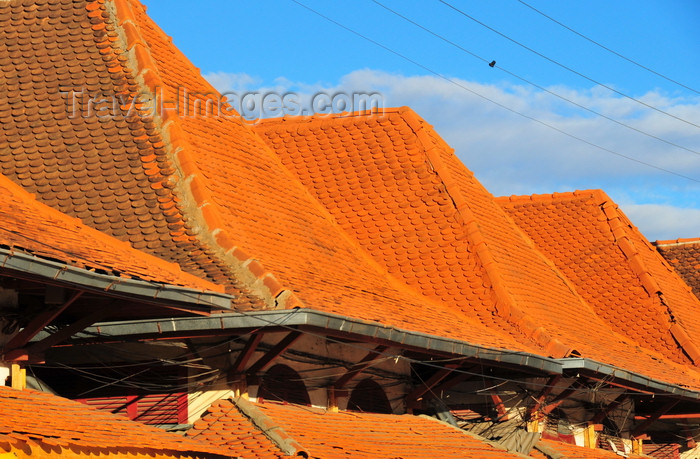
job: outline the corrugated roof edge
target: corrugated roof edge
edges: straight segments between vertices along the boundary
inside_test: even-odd
[[[195,236],[202,245],[228,266],[232,274],[253,293],[263,300],[268,308],[289,308],[303,305],[300,299],[290,290],[281,285],[274,275],[263,267],[259,261],[253,258],[235,245],[235,236],[228,231],[220,210],[210,194],[203,175],[197,166],[190,152],[191,148],[181,127],[179,115],[169,110],[161,114],[154,114],[173,163],[178,171],[170,176],[176,180],[174,191],[183,201],[182,211],[188,218],[185,225],[191,228],[199,228]],[[111,0],[115,22],[122,38],[126,52],[130,57],[130,62],[134,68],[134,76],[144,90],[153,95],[157,94],[158,88],[168,87],[160,76],[157,64],[152,57],[146,40],[142,36],[139,26],[128,0]],[[203,79],[213,93],[219,93]]]
[[[182,303],[186,304],[230,310],[233,296],[223,293],[200,290],[172,285],[102,274],[71,266],[10,249],[0,248],[0,270],[12,270],[18,272],[42,277],[54,282],[70,284],[93,291],[105,292],[110,295],[134,297],[139,297],[150,302]]]

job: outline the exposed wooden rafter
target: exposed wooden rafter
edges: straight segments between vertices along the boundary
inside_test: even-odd
[[[617,408],[627,400],[629,399],[629,395],[625,393],[622,393],[614,400],[598,412],[588,423],[594,424],[598,424],[602,422],[611,412]]]
[[[630,433],[632,437],[637,437],[643,433],[650,425],[658,420],[681,401],[677,399],[675,400],[671,400],[659,408],[655,413],[650,416],[644,421],[638,425],[633,428]]]
[[[562,375],[554,375],[548,379],[546,384],[537,395],[535,398],[535,403],[532,404],[528,410],[526,418],[529,419],[533,418],[538,412],[542,406],[546,401],[547,398],[551,393],[562,378]]]
[[[39,314],[25,327],[4,345],[4,351],[7,352],[26,346],[29,341],[48,325],[72,304],[83,295],[84,291],[77,291],[69,299],[59,306],[54,308],[49,309]]]
[[[283,338],[271,349],[257,360],[251,367],[246,370],[246,373],[253,374],[257,373],[263,370],[276,358],[287,350],[303,333],[299,331],[292,331]]]
[[[353,365],[350,370],[336,380],[333,386],[336,390],[342,389],[346,384],[356,377],[372,364],[372,362],[379,358],[388,347],[384,345],[380,345],[372,350],[359,362]]]
[[[541,413],[544,417],[548,415],[557,408],[569,397],[579,390],[584,387],[584,383],[578,380],[577,380],[566,389],[561,392],[549,403],[541,409]]]

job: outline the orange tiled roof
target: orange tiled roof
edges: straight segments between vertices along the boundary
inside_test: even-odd
[[[619,459],[621,456],[612,451],[609,451],[598,448],[587,448],[553,440],[541,439],[536,446],[542,446],[547,450],[560,454],[561,459]],[[532,457],[545,457],[538,451],[533,449]],[[625,457],[634,458],[641,458],[646,456],[631,454]]]
[[[90,270],[102,270],[114,274],[146,280],[212,291],[220,291],[221,287],[213,283],[181,271],[177,264],[170,263],[130,247],[128,243],[122,242],[99,231],[88,227],[78,220],[40,203],[31,195],[5,177],[0,174],[0,244],[16,250],[23,250],[37,256],[59,260],[67,264]]]
[[[284,166],[274,152],[249,127],[236,117],[195,116],[191,114],[168,112],[165,117],[169,141],[178,151],[178,160],[190,183],[190,192],[198,205],[207,211],[202,217],[205,225],[216,234],[216,243],[233,256],[231,263],[243,263],[268,289],[271,296],[280,298],[283,291],[292,294],[278,306],[288,307],[303,306],[421,332],[464,339],[474,343],[493,347],[531,350],[510,337],[486,328],[440,303],[421,296],[390,276],[351,239],[299,181]],[[127,45],[139,50],[139,42],[148,44],[148,58],[143,58],[143,72],[146,83],[164,89],[166,99],[174,99],[184,87],[191,93],[217,94],[195,68],[170,42],[167,36],[152,22],[138,1],[120,1],[116,3],[127,37]],[[463,328],[453,333],[454,322],[464,322]]]
[[[536,249],[433,130],[410,110],[392,110],[385,117],[359,116],[267,121],[255,132],[236,117],[193,114],[194,101],[220,97],[150,19],[138,0],[46,1],[12,0],[0,3],[0,64],[4,78],[0,98],[0,157],[2,173],[47,204],[107,234],[130,242],[133,247],[180,265],[185,271],[222,285],[242,298],[239,307],[308,307],[420,332],[460,339],[486,346],[564,357],[573,348],[585,356],[668,382],[699,387],[698,378],[611,331],[551,261]],[[98,102],[94,113],[69,114],[65,92],[84,89],[85,97],[110,97],[118,103]],[[152,90],[165,108],[152,116],[146,113],[149,102],[142,98],[135,113],[128,101]],[[194,98],[187,113],[172,102],[184,89]]]
[[[132,110],[130,103],[139,94],[155,91],[159,100],[172,101],[182,87],[190,93],[218,95],[148,16],[138,0],[46,1],[13,0],[1,3],[0,62],[4,77],[0,98],[0,120],[4,124],[0,144],[1,173],[36,195],[36,199],[102,232],[130,242],[133,247],[180,265],[184,271],[226,286],[227,292],[237,294],[240,308],[288,308],[305,306],[416,331],[451,337],[493,347],[523,350],[532,348],[414,292],[390,276],[344,232],[256,134],[236,117],[195,116],[191,113],[179,113],[168,103],[154,115]],[[75,116],[70,112],[71,90],[82,91],[85,97],[116,97],[116,114],[110,104],[97,104],[98,112],[85,112],[92,106],[86,101],[78,104]],[[453,334],[454,322],[464,324]]]
[[[577,290],[612,329],[645,347],[652,349],[679,364],[700,364],[700,352],[697,340],[700,335],[700,302],[606,194],[596,190],[546,195],[498,198],[498,201],[537,245],[573,283]]]
[[[332,215],[337,223],[378,263],[392,275],[427,296],[443,303],[492,329],[503,329],[527,345],[537,344],[541,353],[561,357],[573,349],[587,358],[619,366],[650,377],[677,384],[700,387],[700,377],[680,364],[674,366],[659,353],[641,349],[636,342],[615,332],[578,293],[576,288],[515,224],[429,125],[407,108],[386,110],[383,115],[350,115],[302,117],[264,120],[256,129],[277,152],[282,161]]]
[[[460,458],[464,457],[495,458],[523,457],[497,448],[486,442],[437,420],[422,416],[343,412],[334,413],[316,408],[272,402],[253,405],[261,416],[254,421],[263,424],[279,437],[295,445],[297,451],[304,451],[312,458],[322,458],[326,459],[356,457],[391,458]],[[244,458],[261,457],[274,457],[273,443],[257,429],[251,428],[251,420],[242,414],[231,400],[222,400],[213,406],[208,414],[200,420],[188,434],[217,445],[228,445],[232,453]],[[237,438],[243,431],[245,436],[241,439]]]
[[[6,451],[11,449],[35,457],[59,457],[79,455],[119,455],[123,457],[179,457],[203,458],[214,457],[228,457],[226,450],[207,443],[166,432],[158,428],[140,424],[112,414],[96,410],[83,404],[46,393],[29,390],[20,391],[0,386],[0,448]]]
[[[104,233],[130,243],[134,248],[180,265],[185,271],[226,286],[228,292],[244,298],[246,303],[256,304],[255,298],[247,297],[231,268],[222,262],[213,249],[203,243],[198,222],[184,217],[186,203],[174,191],[183,180],[167,137],[157,119],[147,116],[142,88],[137,82],[132,59],[125,51],[113,11],[104,1],[32,0],[0,1],[0,68],[3,76],[0,91],[0,172],[36,196],[37,200],[61,211]]]
[[[700,298],[700,238],[691,238],[689,239],[684,239],[657,241],[653,243],[662,256],[671,264],[685,281],[693,290],[696,296]]]

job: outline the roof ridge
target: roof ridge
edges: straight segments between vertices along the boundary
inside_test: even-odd
[[[329,210],[310,193],[306,187],[302,185],[305,192],[312,201],[314,205],[327,219],[346,241],[349,244],[355,249],[360,257],[381,275],[385,277],[388,281],[389,285],[402,291],[408,291],[427,306],[436,307],[448,312],[455,313],[453,309],[444,304],[440,301],[434,300],[418,291],[412,286],[393,275],[384,267],[369,253],[359,243],[356,238],[352,237],[336,220]],[[296,181],[300,181],[282,162],[274,151],[272,153],[279,161],[280,166]],[[309,123],[316,122],[323,123],[327,119],[322,117],[305,117],[305,119],[300,121]],[[460,320],[468,322],[476,322],[476,320],[464,314],[460,314]],[[390,113],[401,113],[401,110],[411,110],[406,107],[402,107]],[[283,123],[278,123],[272,129],[284,129]],[[358,117],[363,116],[368,115],[358,115]]]
[[[304,122],[312,122],[318,120],[339,119],[356,118],[370,116],[376,116],[379,112],[381,116],[392,113],[400,113],[411,109],[405,105],[398,107],[392,107],[373,110],[360,110],[352,112],[330,113],[326,114],[322,113],[317,113],[310,115],[287,115],[279,117],[267,118],[262,118],[257,120],[251,124],[266,125],[281,125],[287,123],[293,123],[298,124]]]
[[[176,183],[173,189],[173,194],[178,193],[183,199],[182,213],[191,216],[199,225],[185,222],[190,228],[201,226],[192,238],[212,251],[215,256],[226,264],[233,273],[245,286],[264,300],[268,307],[277,308],[286,308],[302,306],[301,300],[290,290],[284,288],[271,272],[265,269],[261,263],[233,244],[234,238],[226,228],[218,208],[207,188],[201,172],[189,152],[189,145],[184,132],[179,124],[181,117],[173,110],[163,110],[159,113],[154,113],[154,118],[160,117],[160,129],[166,148],[170,150],[170,158],[181,174],[181,180],[175,175],[178,171],[173,171],[170,176]],[[124,32],[125,51],[132,53],[135,78],[152,94],[157,96],[157,89],[165,86],[147,45],[141,34],[139,26],[131,8],[131,0],[111,0],[116,8],[116,23]]]
[[[440,157],[435,140],[424,130],[423,122],[416,113],[410,110],[406,110],[401,113],[408,126],[414,131],[418,141],[423,145],[426,156],[442,182],[464,224],[467,237],[473,242],[475,254],[491,283],[492,290],[496,297],[496,306],[499,313],[503,318],[524,329],[530,337],[552,355],[556,357],[563,357],[568,355],[573,349],[552,336],[542,327],[537,325],[535,321],[518,306],[502,278],[499,267],[490,252],[486,241],[480,229],[475,216],[458,190],[459,186],[452,178],[452,176]]]
[[[669,331],[684,352],[688,355],[695,365],[700,365],[700,348],[696,345],[679,320],[666,300],[660,286],[649,270],[640,253],[638,248],[628,233],[627,226],[634,226],[619,210],[619,208],[605,192],[600,189],[596,196],[598,205],[605,216],[615,242],[628,261],[632,271],[638,278],[642,286],[654,303],[658,303],[665,311],[669,322]],[[643,242],[647,249],[657,252],[651,244],[645,238]],[[659,256],[663,261],[663,265],[670,271],[675,272],[663,257]]]
[[[569,199],[580,198],[588,196],[595,196],[599,193],[605,193],[600,189],[587,189],[585,190],[578,190],[540,194],[522,195],[510,195],[495,197],[494,198],[498,203],[505,202],[512,202],[516,203],[525,201],[538,202],[560,199]]]
[[[291,437],[282,427],[266,414],[259,410],[254,404],[242,397],[238,397],[234,399],[229,399],[229,402],[245,416],[274,444],[283,452],[288,455],[292,455],[309,457],[308,451],[300,444]]]
[[[700,237],[696,238],[680,238],[673,240],[659,240],[651,242],[652,245],[656,247],[666,246],[673,245],[681,245],[700,244]]]

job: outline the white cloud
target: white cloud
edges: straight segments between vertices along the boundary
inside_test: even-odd
[[[279,77],[270,89],[311,94],[320,90],[381,92],[386,106],[408,105],[434,127],[489,190],[495,195],[547,193],[577,189],[601,188],[622,204],[632,219],[649,238],[660,239],[700,236],[700,184],[615,155],[558,132],[557,129],[630,158],[700,180],[700,156],[664,143],[577,108],[536,88],[510,84],[485,84],[455,79],[456,84],[435,76],[407,76],[365,69],[346,74],[334,87],[296,82]],[[583,90],[559,86],[548,89],[591,109],[657,137],[700,152],[700,129],[644,107],[605,88],[595,87]],[[674,96],[658,91],[651,91],[640,96],[642,100],[674,115],[700,124],[700,98]],[[257,80],[238,74],[228,79],[221,73],[207,76],[218,89],[248,89]],[[497,106],[498,103],[549,125],[554,129]],[[237,82],[246,88],[231,87]]]
[[[644,234],[651,240],[685,238],[699,237],[700,231],[700,209],[685,209],[667,205],[649,204],[629,204],[621,206],[622,210],[636,226],[643,229]]]

